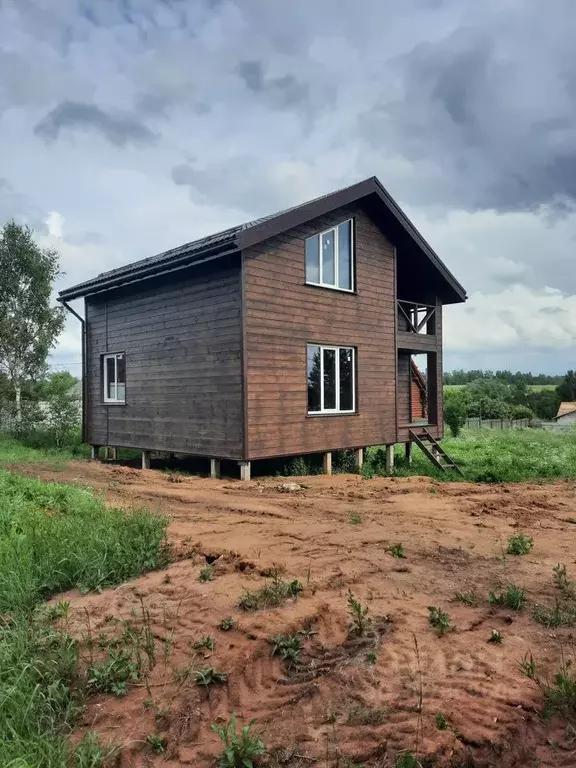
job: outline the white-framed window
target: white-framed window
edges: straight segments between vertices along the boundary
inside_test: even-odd
[[[106,403],[120,403],[124,404],[126,399],[126,374],[125,353],[123,352],[102,355],[102,361],[103,401]]]
[[[354,259],[353,220],[349,219],[334,227],[306,239],[305,246],[306,283],[350,292],[354,291]]]
[[[307,376],[308,398],[308,414],[315,414],[354,413],[356,406],[356,392],[355,351],[354,347],[348,347],[307,344]]]

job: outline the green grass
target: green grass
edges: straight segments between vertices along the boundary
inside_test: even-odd
[[[146,570],[157,568],[165,562],[164,544],[167,522],[164,518],[145,511],[128,512],[107,507],[89,491],[65,485],[48,483],[0,470],[0,614],[31,609],[38,602],[58,592],[76,587],[84,591],[97,589],[132,578]]]
[[[441,444],[462,470],[465,479],[474,482],[513,482],[529,480],[553,480],[559,478],[576,478],[576,430],[567,430],[560,433],[537,429],[513,430],[465,429],[458,438],[446,437]],[[427,475],[443,480],[463,480],[460,476],[437,471],[416,446],[413,452],[413,464],[410,468],[402,461],[400,447],[396,457],[397,463],[395,471],[396,475]],[[381,449],[368,449],[366,464],[374,474],[385,473]]]
[[[80,444],[69,448],[57,449],[31,447],[11,437],[4,434],[0,434],[0,466],[21,463],[51,463],[62,464],[68,460],[82,458],[88,458],[90,454],[90,449],[88,445]]]
[[[528,390],[532,392],[549,391],[554,391],[558,385],[555,384],[534,384],[530,385],[527,385]],[[450,385],[444,385],[444,392],[457,391],[464,389],[466,385],[464,384],[452,384]]]
[[[79,643],[66,633],[66,604],[60,603],[61,610],[42,610],[40,601],[62,590],[77,586],[86,589],[95,589],[125,580],[164,563],[166,520],[147,512],[129,512],[105,508],[103,502],[86,491],[64,485],[44,483],[0,470],[0,766],[58,768],[64,766],[97,768],[110,750],[91,735],[75,748],[70,747],[67,737],[79,716],[85,695],[89,692],[88,679],[79,666]]]

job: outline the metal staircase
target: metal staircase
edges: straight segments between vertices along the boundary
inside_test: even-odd
[[[454,471],[462,476],[461,471],[454,461],[444,450],[438,441],[430,434],[426,428],[422,427],[418,431],[410,430],[410,438],[421,450],[434,466],[443,471]]]

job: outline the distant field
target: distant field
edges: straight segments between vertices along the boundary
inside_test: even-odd
[[[534,384],[532,385],[528,385],[528,389],[534,392],[537,392],[547,390],[555,390],[557,385],[553,384]],[[449,385],[444,385],[444,391],[456,391],[464,388],[465,385],[461,384],[453,384]]]

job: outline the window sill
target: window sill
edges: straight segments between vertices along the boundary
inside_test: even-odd
[[[126,402],[114,401],[102,401],[101,400],[100,405],[105,406],[126,406]]]
[[[307,418],[321,418],[358,416],[360,412],[356,411],[351,411],[347,412],[307,412]]]
[[[313,283],[305,281],[304,286],[308,287],[320,289],[352,295],[357,295],[357,289],[350,289],[340,288],[335,286]]]

